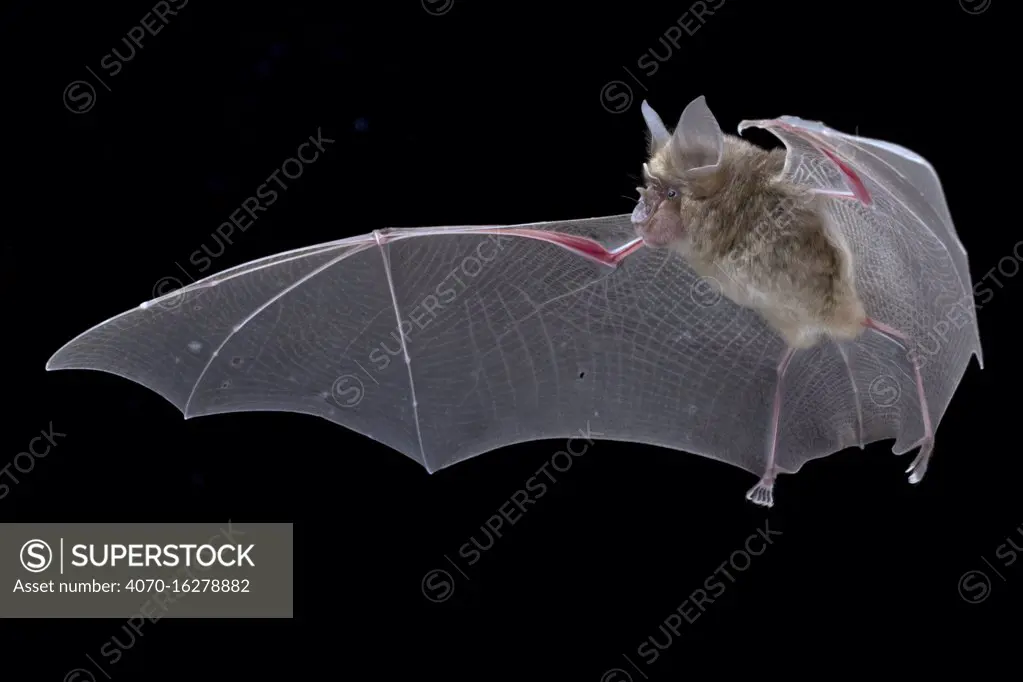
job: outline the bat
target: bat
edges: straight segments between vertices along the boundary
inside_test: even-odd
[[[758,477],[745,498],[772,507],[777,476],[796,473],[808,461],[880,440],[894,439],[893,454],[919,451],[907,470],[911,484],[923,479],[934,448],[935,430],[973,355],[983,364],[966,251],[958,239],[937,173],[923,157],[895,144],[840,132],[819,122],[791,116],[739,122],[737,135],[724,135],[702,96],[689,103],[671,132],[646,102],[642,103],[649,149],[633,213],[531,224],[391,228],[278,254],[226,270],[115,316],[72,339],[50,358],[46,369],[90,369],[116,374],[157,392],[186,417],[250,411],[287,411],[322,417],[391,447],[432,472],[512,443],[574,436],[583,425],[606,440],[651,444],[727,462]],[[784,147],[765,150],[740,137],[748,126],[769,130]]]

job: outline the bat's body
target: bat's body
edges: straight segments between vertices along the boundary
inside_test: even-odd
[[[670,134],[658,116],[644,101],[644,115],[649,126],[651,159],[643,166],[647,187],[638,189],[642,196],[633,217],[637,232],[651,246],[673,248],[702,276],[714,279],[732,302],[756,310],[788,344],[777,371],[780,386],[794,349],[808,349],[824,339],[847,341],[857,338],[869,324],[864,306],[856,292],[852,254],[837,230],[828,227],[821,197],[783,178],[785,152],[764,150],[734,136],[723,135],[701,99],[696,101],[684,113],[676,134]],[[771,438],[763,480],[749,494],[753,501],[772,506],[776,440]],[[777,430],[778,406],[772,418],[772,430]],[[689,138],[685,137],[687,113]]]
[[[826,225],[819,198],[792,183],[778,180],[784,166],[784,150],[766,151],[734,136],[725,136],[719,170],[690,181],[683,170],[685,157],[673,153],[673,144],[660,144],[644,169],[652,188],[644,188],[644,197],[666,194],[666,188],[676,188],[674,197],[657,207],[648,220],[637,223],[641,236],[651,229],[659,234],[653,246],[665,244],[680,253],[697,273],[718,282],[724,294],[738,304],[756,309],[793,348],[810,348],[824,335],[848,341],[862,333],[866,315],[855,288],[852,256],[847,247]]]
[[[933,168],[910,150],[791,117],[740,123],[769,129],[787,148],[768,152],[722,132],[701,96],[687,107],[673,133],[644,102],[651,147],[640,200],[632,214],[524,225],[389,229],[280,254],[228,270],[116,316],[76,337],[56,353],[46,367],[98,369],[127,377],[161,394],[187,417],[237,411],[291,411],[320,416],[385,443],[433,471],[514,442],[594,433],[613,440],[656,444],[729,462],[760,477],[746,498],[771,506],[776,476],[852,445],[893,438],[898,454],[919,446],[909,480],[916,483],[925,473],[937,425],[972,355],[981,356],[968,265]],[[724,298],[695,295],[702,278],[714,278]],[[941,343],[921,343],[941,328]]]

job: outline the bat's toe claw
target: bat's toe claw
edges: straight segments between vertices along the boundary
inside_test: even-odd
[[[757,485],[750,489],[746,494],[746,499],[761,506],[772,507],[774,503],[773,494],[773,487],[774,483],[773,479],[765,479],[760,480]]]
[[[917,455],[906,471],[909,475],[908,481],[912,484],[917,484],[922,480],[928,467],[929,461],[934,445],[933,436],[919,441],[920,449]]]

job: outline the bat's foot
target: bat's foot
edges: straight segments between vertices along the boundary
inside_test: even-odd
[[[908,479],[911,484],[917,484],[922,480],[926,472],[931,454],[932,454],[934,446],[934,438],[931,436],[923,439],[916,444],[920,446],[920,450],[909,467],[906,472],[910,474]]]
[[[765,476],[752,488],[746,494],[746,499],[761,506],[772,507],[774,503],[773,493],[774,477]]]

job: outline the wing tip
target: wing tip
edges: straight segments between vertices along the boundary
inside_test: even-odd
[[[45,367],[45,371],[49,372],[70,369],[76,369],[67,359],[61,358],[72,344],[73,340],[65,344],[50,356],[46,362]]]
[[[61,361],[58,357],[64,349],[60,350],[46,362],[46,371],[73,370],[81,370],[99,372],[120,378],[137,385],[160,397],[184,415],[184,410],[168,395],[143,381],[139,378],[111,368],[81,363],[77,363],[70,359]],[[190,418],[186,414],[185,419]]]

